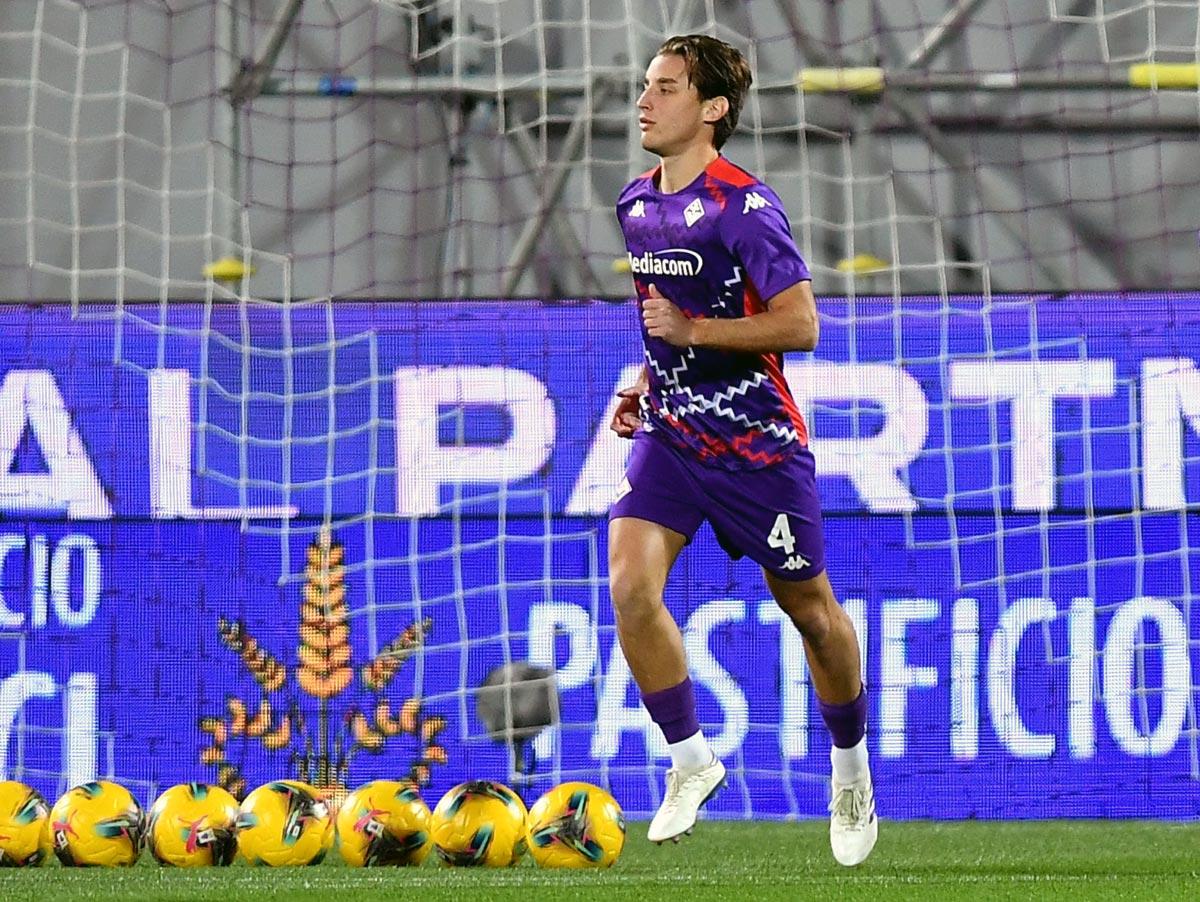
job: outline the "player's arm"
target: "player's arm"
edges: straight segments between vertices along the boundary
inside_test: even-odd
[[[819,320],[810,280],[802,280],[777,293],[768,300],[766,311],[735,319],[713,318],[689,319],[652,284],[649,288],[649,296],[643,303],[643,319],[649,335],[659,338],[677,347],[704,347],[727,351],[755,353],[780,353],[798,350],[814,350],[819,337]]]

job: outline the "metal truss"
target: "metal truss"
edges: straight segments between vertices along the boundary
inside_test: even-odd
[[[989,0],[957,0],[906,56],[892,47],[895,66],[855,67],[825,47],[837,45],[838,10],[835,2],[827,5],[825,42],[815,39],[793,0],[775,0],[780,15],[788,25],[798,55],[808,63],[791,82],[761,85],[759,94],[817,93],[844,97],[854,104],[833,122],[797,123],[817,141],[838,135],[856,140],[872,168],[888,165],[870,140],[871,136],[900,133],[918,136],[948,167],[958,184],[955,203],[972,194],[979,200],[972,214],[987,217],[1027,252],[1047,290],[1066,289],[1062,275],[1043,262],[1008,218],[989,211],[1012,209],[1019,193],[1033,189],[1049,197],[1050,185],[1019,185],[1007,170],[982,167],[950,135],[965,131],[1040,130],[1111,134],[1146,131],[1190,137],[1200,135],[1200,117],[1059,115],[1050,123],[1006,114],[1010,99],[1029,92],[1198,90],[1200,64],[1099,66],[1081,75],[1048,74],[1019,66],[1008,73],[933,71],[927,67],[939,56],[952,52],[975,15]],[[281,79],[273,74],[278,58],[306,0],[284,0],[261,47],[223,90],[234,111],[230,146],[240,154],[237,109],[258,98],[382,97],[443,103],[447,110],[468,100],[491,103],[494,122],[502,115],[519,122],[507,101],[532,97],[576,98],[579,102],[569,126],[548,125],[547,135],[558,139],[559,159],[541,161],[530,137],[520,128],[499,132],[540,188],[523,194],[536,202],[509,257],[502,288],[506,297],[517,292],[539,248],[553,238],[559,258],[570,262],[576,284],[553,287],[583,294],[598,294],[600,285],[569,217],[560,209],[570,172],[586,136],[612,134],[612,127],[593,121],[594,113],[609,99],[629,91],[627,79],[549,73],[535,82],[527,76],[450,76],[420,72],[404,78],[357,78],[336,74]],[[1082,241],[1094,261],[1120,285],[1131,282],[1106,249],[1107,238],[1064,202],[1041,205]],[[1030,61],[1044,59],[1071,38],[1071,19],[1086,16],[1095,0],[1073,0],[1061,20],[1052,25],[1026,56]],[[989,98],[969,117],[934,115],[920,105],[919,96],[967,92]],[[908,212],[941,222],[945,212],[933,208],[924,193],[899,173],[891,173],[897,201]],[[970,234],[940,231],[946,259],[964,264],[964,272],[979,269]],[[681,30],[694,16],[696,0],[679,0],[671,22]],[[879,0],[872,0],[875,15],[883,17]],[[236,49],[237,34],[231,25],[231,45]],[[234,181],[241,177],[235,160]]]

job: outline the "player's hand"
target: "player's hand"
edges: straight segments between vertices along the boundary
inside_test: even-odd
[[[693,322],[683,314],[679,308],[661,294],[652,283],[649,287],[649,296],[642,302],[642,311],[643,321],[649,336],[659,338],[676,347],[687,347],[692,344]]]
[[[637,431],[641,430],[642,422],[639,414],[640,404],[640,399],[647,389],[646,385],[640,382],[620,390],[617,395],[621,399],[609,427],[619,436],[628,439],[632,439]]]

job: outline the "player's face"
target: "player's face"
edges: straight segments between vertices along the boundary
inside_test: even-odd
[[[646,72],[643,91],[637,101],[642,148],[659,156],[671,156],[679,153],[699,140],[705,140],[704,105],[695,86],[689,81],[683,57],[672,54],[658,55],[652,60]]]

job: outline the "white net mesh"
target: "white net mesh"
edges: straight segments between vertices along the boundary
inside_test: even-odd
[[[1105,61],[1114,63],[1150,61],[1167,62],[1175,58],[1185,62],[1197,60],[1200,37],[1197,27],[1196,5],[1188,0],[1073,0],[1049,0],[1051,20],[1055,21],[1094,26],[1098,32],[1102,56]]]
[[[1117,63],[1197,61],[1195,4],[959,4],[825,15],[824,6],[543,2],[93,3],[47,0],[7,5],[0,14],[2,290],[11,299],[70,300],[77,325],[57,324],[74,349],[100,340],[119,374],[110,387],[95,356],[61,360],[32,337],[10,355],[82,380],[66,394],[72,414],[135,410],[146,436],[144,500],[112,499],[117,519],[149,521],[152,533],[100,535],[102,554],[139,542],[152,550],[114,590],[120,607],[160,598],[159,616],[184,623],[137,675],[159,674],[199,654],[210,669],[245,663],[235,682],[146,689],[134,705],[100,693],[97,734],[114,748],[116,773],[155,783],[207,773],[229,784],[297,770],[334,790],[386,770],[382,752],[410,742],[405,768],[434,787],[476,773],[544,784],[570,776],[610,783],[635,815],[658,801],[662,745],[636,700],[603,597],[602,512],[619,479],[623,448],[603,433],[604,407],[638,352],[614,338],[633,327],[619,309],[388,301],[413,298],[627,296],[612,198],[646,164],[628,111],[646,59],[669,32],[713,32],[748,52],[757,80],[728,153],[780,192],[825,303],[822,357],[788,365],[824,474],[837,581],[872,662],[874,736],[897,814],[1048,814],[1017,791],[1028,760],[1102,761],[1082,782],[1041,773],[1085,812],[1105,814],[1100,789],[1127,761],[1171,754],[1172,775],[1198,775],[1189,650],[1195,647],[1190,499],[1196,497],[1194,299],[1130,300],[1128,315],[1097,325],[1085,295],[1052,307],[1034,291],[1178,289],[1198,282],[1194,197],[1200,174],[1190,146],[1200,125],[1195,89],[1147,89]],[[824,811],[823,738],[798,644],[760,588],[709,543],[688,551],[669,600],[700,676],[704,724],[734,768],[725,816],[797,816]],[[525,662],[555,670],[561,728],[541,731],[530,749],[503,749],[475,705],[484,679]],[[880,97],[795,90],[800,68],[879,64],[892,87]],[[980,778],[963,808],[914,793],[928,740],[942,770]],[[1144,369],[1123,358],[1141,318],[1167,323]],[[170,735],[156,735],[144,721],[169,708],[180,713]],[[1014,74],[1057,79],[1054,89],[1015,91]],[[150,736],[163,747],[136,766],[127,746]],[[331,602],[328,560],[337,548],[343,597]],[[84,768],[18,763],[30,775],[75,774]],[[68,675],[15,662],[10,673],[45,672],[60,694]],[[906,659],[909,630],[924,636],[925,663]],[[110,686],[127,678],[111,637]],[[1118,752],[1097,737],[1099,716],[1109,717]],[[13,461],[27,442],[23,421],[9,440]],[[65,729],[51,710],[28,729]],[[201,588],[194,614],[179,570]],[[116,428],[106,454],[117,462],[125,449]],[[899,563],[885,573],[869,559],[885,552]],[[947,576],[936,593],[923,570]]]
[[[749,11],[696,2],[646,8],[533,2],[295,4],[93,4],[85,39],[69,3],[40,5],[29,0],[5,11],[11,66],[5,210],[41,205],[31,221],[6,217],[5,293],[158,299],[164,284],[175,297],[204,295],[203,263],[252,249],[257,273],[247,286],[256,297],[279,298],[284,288],[273,254],[287,257],[298,296],[620,296],[627,276],[612,269],[624,252],[610,209],[612,196],[646,164],[628,110],[645,61],[666,32],[706,29],[732,41],[751,56],[757,80],[728,153],[780,191],[825,291],[938,291],[940,266],[951,290],[983,290],[978,272],[987,261],[993,291],[1188,287],[1196,281],[1195,229],[1188,205],[1172,202],[1200,181],[1187,141],[1200,120],[1195,90],[1130,90],[1127,61],[1181,67],[1142,75],[1140,84],[1184,85],[1197,61],[1195,7],[1189,3],[1055,4],[1018,13],[1003,3],[965,3],[948,12],[916,5],[881,18],[846,10],[829,22],[782,4]],[[881,60],[891,89],[878,96],[796,92],[797,72],[807,67],[872,65]],[[71,184],[84,191],[74,222],[67,200]],[[1014,90],[1015,76],[1043,86]],[[25,260],[36,263],[37,282],[30,285]],[[129,31],[135,9],[146,31]],[[1137,50],[1110,52],[1123,39]]]

